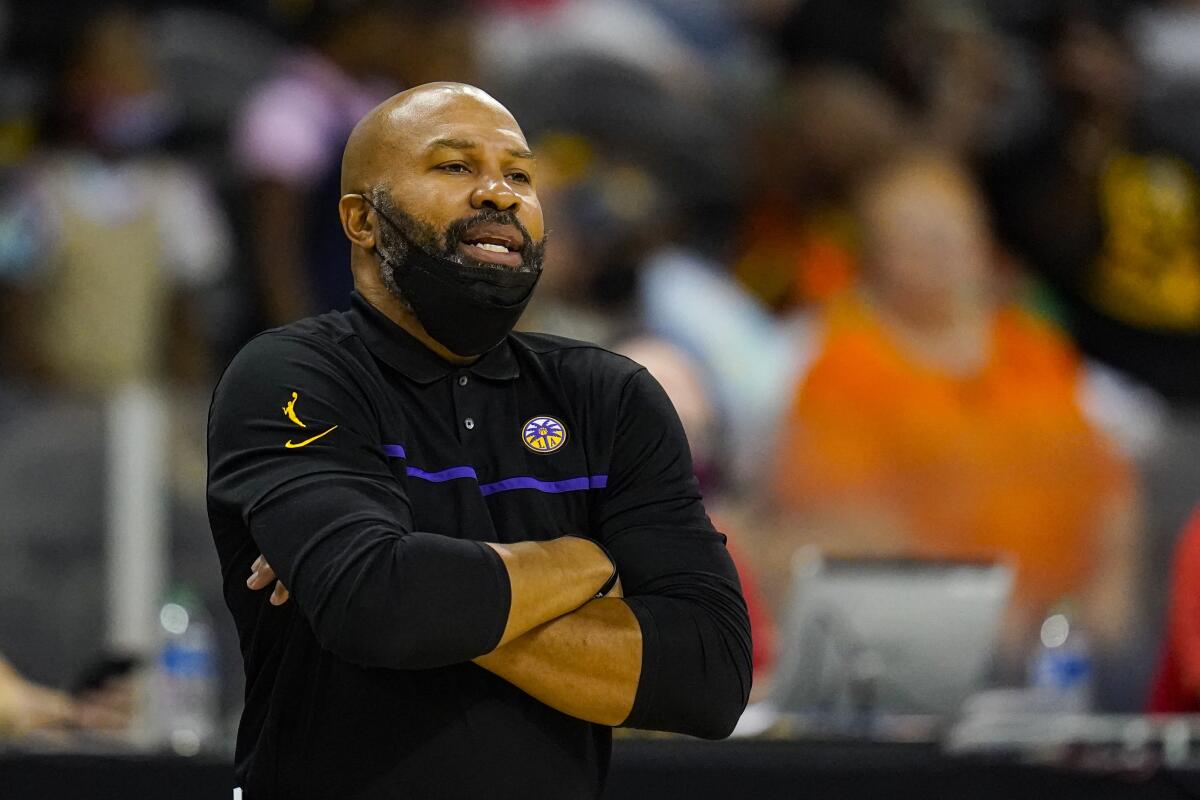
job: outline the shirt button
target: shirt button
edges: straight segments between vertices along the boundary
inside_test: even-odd
[[[464,420],[464,426],[469,430],[473,430],[475,424],[473,418],[469,417]]]
[[[468,383],[468,377],[464,375],[458,378],[458,386],[466,386]]]

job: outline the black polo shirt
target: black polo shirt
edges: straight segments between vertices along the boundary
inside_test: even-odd
[[[644,637],[642,673],[629,725],[716,737],[727,735],[751,688],[749,624],[733,564],[704,512],[682,429],[665,393],[641,366],[596,346],[550,336],[516,333],[468,368],[444,362],[356,294],[349,311],[325,314],[256,336],[233,360],[215,391],[209,422],[209,516],[224,575],[225,597],[238,627],[247,678],[246,703],[237,741],[236,774],[248,800],[316,798],[590,798],[599,795],[610,754],[611,730],[559,713],[468,661],[496,647],[506,623],[511,594],[506,569],[486,541],[511,542],[575,535],[595,538],[611,552]],[[293,601],[277,608],[245,585],[252,561],[261,551],[290,590]]]

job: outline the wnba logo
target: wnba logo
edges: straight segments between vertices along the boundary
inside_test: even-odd
[[[539,454],[546,454],[558,450],[565,442],[567,434],[564,425],[554,418],[546,416],[539,416],[531,419],[523,425],[522,436],[523,442],[528,449]]]

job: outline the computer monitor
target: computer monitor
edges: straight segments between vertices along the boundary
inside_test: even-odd
[[[774,712],[803,715],[820,721],[822,727],[854,727],[882,716],[913,715],[944,718],[955,714],[966,697],[981,688],[994,653],[1003,615],[1012,588],[1013,572],[1007,564],[987,561],[929,560],[910,558],[828,558],[811,551],[801,551],[794,566],[792,593],[780,641],[782,645],[768,702]]]

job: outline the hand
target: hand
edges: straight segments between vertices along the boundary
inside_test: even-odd
[[[5,662],[0,659],[0,736],[9,733],[20,735],[33,731],[69,727],[78,723],[80,715],[76,704],[67,694],[35,684],[26,680]]]
[[[77,714],[76,723],[80,728],[97,731],[118,731],[127,730],[134,721],[137,700],[134,679],[130,676],[121,676],[108,679],[99,687],[75,696],[75,701]]]
[[[247,586],[251,589],[256,591],[266,588],[274,581],[274,588],[269,600],[271,605],[280,606],[288,601],[290,594],[281,581],[277,580],[275,572],[267,562],[264,556],[260,555],[253,563],[251,575],[247,580]]]

